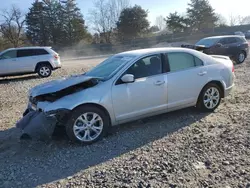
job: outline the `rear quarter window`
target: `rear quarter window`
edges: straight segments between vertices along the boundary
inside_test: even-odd
[[[203,66],[204,65],[202,60],[197,57],[194,56],[195,64],[195,66]]]
[[[35,55],[45,55],[50,54],[44,49],[35,49],[34,52]]]
[[[248,41],[243,37],[237,37],[237,41],[242,43],[243,42],[244,43]]]

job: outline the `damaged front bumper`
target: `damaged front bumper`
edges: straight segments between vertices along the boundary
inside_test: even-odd
[[[21,129],[23,134],[26,134],[33,139],[35,139],[42,140],[51,138],[52,135],[56,126],[59,124],[63,123],[63,121],[66,116],[69,112],[70,111],[66,109],[52,110],[54,111],[44,112],[40,110],[35,110],[29,107],[28,107],[23,114],[23,118],[19,120],[16,124],[17,128]]]

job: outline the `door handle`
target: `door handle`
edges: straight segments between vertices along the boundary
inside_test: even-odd
[[[165,83],[165,81],[157,81],[156,80],[155,85],[161,85]]]
[[[208,73],[205,71],[198,73],[199,76],[202,76]]]

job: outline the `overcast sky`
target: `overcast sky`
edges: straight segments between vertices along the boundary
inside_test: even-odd
[[[168,15],[170,13],[176,11],[180,13],[184,13],[187,7],[187,3],[191,1],[188,0],[130,0],[131,4],[136,4],[141,5],[144,9],[148,9],[149,10],[149,14],[148,18],[152,26],[155,22],[155,18],[160,15],[164,16],[164,17]],[[227,19],[228,19],[230,14],[237,15],[246,16],[250,15],[250,0],[210,0],[211,5],[212,5],[216,12],[221,14]],[[5,9],[10,7],[13,3],[14,4],[20,7],[23,11],[27,12],[29,7],[30,7],[32,2],[34,2],[34,0],[0,0],[1,2],[1,9]],[[88,10],[92,8],[93,4],[93,0],[77,0],[78,6],[80,7],[83,14],[86,19],[88,12]]]

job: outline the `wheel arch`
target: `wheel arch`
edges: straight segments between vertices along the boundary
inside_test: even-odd
[[[240,51],[243,52],[245,54],[245,58],[247,56],[247,52],[243,49]]]
[[[201,93],[206,86],[210,84],[216,84],[220,89],[222,93],[222,96],[220,97],[224,98],[225,96],[225,88],[224,83],[218,80],[212,80],[210,81],[204,85],[200,92],[198,98],[197,97],[197,101]]]
[[[40,66],[45,64],[50,66],[53,71],[53,68],[50,62],[48,61],[41,61],[37,63],[35,68],[35,72],[37,72],[39,67]]]

